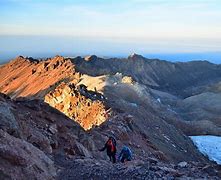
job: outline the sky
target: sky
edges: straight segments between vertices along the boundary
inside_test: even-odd
[[[200,59],[221,63],[221,0],[109,0],[0,0],[0,60],[6,60],[21,55],[39,57],[53,56],[57,54],[69,56],[95,54],[106,57],[123,57],[135,52],[143,55],[147,57],[153,57],[176,61],[182,61]]]

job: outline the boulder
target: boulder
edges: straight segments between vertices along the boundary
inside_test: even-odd
[[[19,136],[20,132],[19,134],[19,127],[18,123],[15,118],[13,113],[12,112],[12,108],[8,103],[4,102],[0,102],[0,129],[2,129],[6,131],[10,134],[15,136]]]
[[[9,177],[9,179],[54,179],[56,175],[56,172],[53,161],[40,150],[32,145],[32,144],[26,142],[26,141],[16,138],[1,130],[0,131],[0,162],[1,160],[0,167],[0,172],[1,176]]]
[[[188,165],[188,163],[184,161],[179,163],[178,162],[178,167],[182,168],[186,168]]]
[[[76,153],[83,156],[88,157],[92,157],[91,153],[86,149],[83,145],[76,141],[75,144],[74,148]]]

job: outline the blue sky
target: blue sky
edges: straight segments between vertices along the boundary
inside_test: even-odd
[[[212,59],[217,60],[221,51],[221,0],[119,0],[37,0],[0,0],[0,59],[9,57],[19,54],[39,56],[44,55],[53,55],[57,53],[68,55],[72,55],[79,54],[83,55],[96,53],[105,56],[125,56],[133,52],[135,52],[146,55],[156,54],[183,54],[180,58],[182,60],[184,54],[199,54],[201,59],[203,54],[210,54]]]

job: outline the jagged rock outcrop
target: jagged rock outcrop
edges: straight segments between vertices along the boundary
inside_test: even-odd
[[[60,56],[57,56],[53,58],[42,61],[33,60],[33,58],[25,58],[19,55],[19,57],[0,67],[0,91],[9,95],[13,98],[23,97],[42,98],[51,90],[55,87],[61,83],[59,82],[67,81],[75,79],[79,77],[75,72],[74,66],[71,61]]]
[[[53,58],[40,61],[20,56],[4,66],[0,68],[0,77],[3,77],[0,81],[1,87],[1,92],[6,93],[12,98],[18,98],[25,97],[43,99],[53,107],[59,110],[72,119],[74,119],[86,129],[90,129],[94,126],[99,125],[106,120],[108,115],[105,111],[105,107],[103,103],[104,97],[99,90],[99,85],[93,87],[93,90],[89,89],[86,94],[78,92],[78,89],[72,89],[66,84],[71,83],[75,86],[81,81],[88,78],[81,78],[80,74],[75,72],[75,65],[70,60],[60,56],[57,56]],[[111,83],[119,82],[128,83],[134,83],[131,77],[123,76],[120,74],[116,74]],[[97,56],[93,55],[84,58],[88,61],[96,61]],[[103,83],[102,87],[104,87],[106,82],[102,79],[101,83]],[[111,78],[105,77],[106,81],[110,81]],[[10,72],[7,76],[5,76],[6,70]],[[96,78],[94,78],[94,82],[96,82]]]
[[[102,101],[106,99],[105,98],[102,94],[92,91],[88,91],[86,87],[87,86],[81,85],[77,88],[74,84],[67,84],[63,83],[57,87],[56,88],[56,89],[45,96],[45,101],[46,103],[62,112],[70,118],[74,120],[80,124],[83,128],[87,130],[92,128],[94,126],[98,126],[106,120],[108,115],[106,111],[105,107]]]

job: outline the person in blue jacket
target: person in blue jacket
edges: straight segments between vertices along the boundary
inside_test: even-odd
[[[132,159],[132,153],[129,147],[125,146],[124,145],[118,157],[118,160],[122,162],[123,163],[126,161],[131,161]]]

